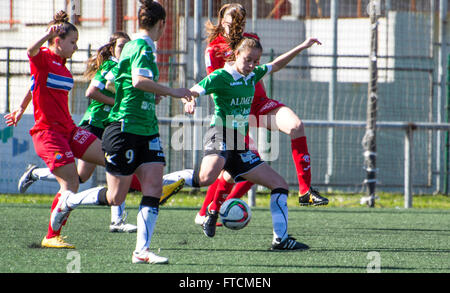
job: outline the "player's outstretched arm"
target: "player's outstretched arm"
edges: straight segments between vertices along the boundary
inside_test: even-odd
[[[276,59],[269,63],[272,67],[272,71],[270,72],[276,72],[280,70],[286,66],[291,60],[299,54],[299,53],[315,44],[321,45],[321,43],[318,39],[314,38],[309,38],[302,43],[289,51],[277,57]]]
[[[30,90],[28,90],[21,103],[18,109],[17,109],[10,113],[5,115],[4,118],[6,119],[5,123],[9,126],[17,126],[18,121],[19,122],[23,115],[32,98],[32,94]]]
[[[132,79],[133,86],[136,88],[144,91],[151,92],[158,96],[171,96],[177,98],[185,98],[189,100],[192,95],[191,90],[184,88],[173,88],[167,87],[156,82],[144,76],[134,75]]]

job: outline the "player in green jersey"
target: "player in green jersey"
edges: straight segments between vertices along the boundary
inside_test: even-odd
[[[134,173],[140,181],[143,195],[137,218],[137,236],[136,247],[132,255],[132,263],[168,263],[168,259],[157,255],[149,250],[151,240],[158,216],[160,199],[162,192],[162,179],[165,160],[159,137],[158,122],[155,112],[155,96],[170,96],[190,100],[192,94],[189,89],[181,88],[176,89],[164,86],[158,83],[159,73],[155,56],[156,50],[154,42],[158,41],[164,32],[166,15],[165,9],[157,2],[146,0],[140,0],[141,4],[139,11],[139,33],[133,36],[133,40],[126,44],[120,57],[115,84],[116,93],[115,102],[108,117],[105,121],[107,125],[103,137],[102,146],[105,153],[106,165],[106,176],[108,188],[94,188],[75,194],[70,194],[60,198],[58,205],[51,217],[52,226],[58,227],[66,215],[72,210],[81,205],[120,205],[125,199]]]
[[[291,250],[308,249],[307,245],[298,242],[288,234],[287,207],[288,185],[282,177],[267,164],[264,164],[257,154],[249,150],[248,146],[244,145],[244,139],[248,125],[248,119],[255,89],[255,84],[267,74],[279,71],[304,49],[320,43],[316,38],[310,38],[268,64],[258,65],[262,52],[262,48],[258,40],[250,37],[244,37],[234,50],[235,62],[226,64],[223,69],[218,69],[190,89],[195,96],[206,95],[212,95],[215,105],[215,109],[211,125],[204,139],[205,152],[199,169],[192,172],[185,170],[172,173],[173,178],[184,177],[188,184],[195,187],[206,186],[214,182],[221,172],[225,169],[224,178],[229,182],[238,182],[246,180],[265,186],[271,190],[271,210],[273,226],[272,250]],[[207,237],[214,237],[218,213],[218,208],[211,207],[207,212],[207,218],[203,225],[203,231]],[[190,101],[184,100],[186,113],[191,113],[195,112],[195,100]]]

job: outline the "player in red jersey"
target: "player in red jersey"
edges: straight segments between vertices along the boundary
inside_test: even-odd
[[[311,185],[311,177],[310,160],[303,123],[293,110],[278,101],[268,98],[261,80],[255,86],[255,93],[250,114],[254,116],[259,127],[264,127],[270,130],[280,130],[291,137],[292,156],[297,171],[299,187],[299,205],[328,205],[328,200],[320,195]],[[228,58],[232,53],[232,49],[240,39],[242,35],[250,36],[259,39],[255,34],[244,33],[246,18],[246,12],[243,6],[237,3],[223,5],[218,14],[218,20],[216,25],[210,22],[205,25],[208,35],[208,44],[205,53],[205,60],[206,70],[208,74],[224,66]],[[241,198],[254,184],[248,181],[235,184],[227,183],[221,175],[209,188],[203,204],[196,218],[196,224],[202,224],[206,214],[206,210],[210,204],[214,210],[224,201],[231,198]],[[269,119],[259,119],[264,115]],[[246,140],[250,143],[248,136]]]
[[[72,75],[65,65],[67,59],[71,57],[77,49],[78,31],[76,27],[68,21],[68,15],[62,10],[55,15],[46,32],[42,37],[30,45],[27,51],[29,57],[31,73],[34,79],[34,84],[32,94],[33,100],[35,124],[30,131],[36,152],[46,164],[55,176],[60,186],[60,190],[56,195],[52,205],[52,211],[56,205],[61,194],[66,190],[77,191],[79,186],[78,174],[74,158],[80,158],[86,161],[100,165],[104,164],[100,140],[93,134],[76,126],[69,111],[68,102],[68,94],[73,86],[73,79]],[[51,247],[74,248],[71,244],[65,242],[60,235],[61,229],[54,231],[49,224],[48,232],[40,244],[44,247]],[[48,42],[48,47],[43,47],[44,42]]]

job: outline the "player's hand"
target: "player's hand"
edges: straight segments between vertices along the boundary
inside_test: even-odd
[[[192,94],[190,90],[185,88],[176,88],[178,89],[173,89],[172,96],[176,98],[183,98],[190,102],[192,95]]]
[[[303,42],[302,45],[303,46],[306,48],[310,48],[312,45],[316,44],[321,45],[322,43],[316,38],[309,38]]]
[[[155,97],[155,105],[158,105],[161,101],[163,98],[163,96],[157,95]]]
[[[6,126],[14,126],[16,127],[18,122],[19,122],[23,115],[24,111],[22,108],[20,108],[10,113],[5,115],[4,117],[6,121],[4,122],[8,125]]]
[[[55,37],[62,33],[63,33],[63,24],[56,24],[58,25],[53,25],[49,27],[47,32],[50,37]]]
[[[195,99],[191,99],[190,101],[184,98],[181,99],[184,104],[184,109],[186,113],[190,114],[194,114],[195,112],[196,105],[196,101]]]

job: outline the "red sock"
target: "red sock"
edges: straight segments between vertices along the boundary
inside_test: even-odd
[[[310,189],[311,179],[310,161],[310,157],[307,145],[306,136],[302,136],[291,141],[292,155],[295,165],[297,173],[299,185],[299,193],[304,194]]]
[[[208,187],[208,188],[204,201],[200,210],[199,213],[200,216],[205,216],[206,214],[206,210],[209,204],[213,201],[219,181],[219,179],[216,179],[216,181]]]
[[[142,191],[140,183],[136,175],[133,175],[132,180],[130,187],[130,189],[132,189],[136,191]]]
[[[226,200],[234,198],[240,198],[244,196],[251,188],[251,187],[255,184],[249,181],[244,181],[236,184],[229,195],[227,196]]]
[[[50,223],[49,221],[48,228],[48,232],[46,236],[47,239],[54,238],[52,237],[58,236],[60,235],[61,229],[61,227],[58,231],[54,231],[51,227]],[[51,209],[51,213],[53,211],[56,206],[58,202],[59,198],[62,195],[59,193],[57,193],[52,203]],[[63,224],[63,225],[66,223],[67,219],[66,219]]]
[[[231,191],[234,185],[234,183],[229,183],[224,180],[222,176],[219,180],[214,198],[209,209],[212,210],[218,211],[228,195]]]

